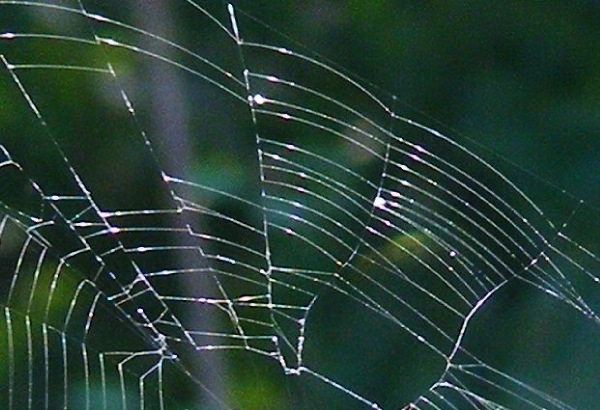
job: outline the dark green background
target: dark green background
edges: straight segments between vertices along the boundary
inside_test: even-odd
[[[513,2],[455,1],[247,1],[235,2],[239,30],[244,41],[283,46],[324,62],[358,80],[395,112],[438,129],[503,171],[538,204],[551,222],[560,227],[568,219],[567,234],[595,252],[600,251],[598,216],[600,195],[600,4],[596,1],[517,1]],[[254,129],[247,106],[200,77],[132,51],[35,39],[0,40],[0,52],[13,64],[66,64],[104,68],[108,58],[138,112],[133,121],[109,81],[98,81],[98,75],[69,70],[16,70],[49,126],[40,125],[4,67],[0,79],[0,141],[47,192],[78,192],[49,136],[53,137],[103,209],[150,209],[163,207],[166,194],[156,169],[257,201],[259,189]],[[558,301],[517,283],[493,300],[472,325],[474,351],[491,352],[492,365],[579,408],[593,408],[598,399],[596,386],[600,372],[599,329]],[[402,338],[355,306],[333,294],[328,304],[315,307],[312,339],[307,344],[307,359],[337,380],[391,409],[402,407],[436,379],[441,363],[422,359],[418,351],[402,351]],[[238,47],[207,17],[182,1],[163,2],[159,12],[144,2],[83,2],[92,11],[165,36],[243,79]],[[360,408],[358,404],[310,379],[283,379],[278,368],[260,358],[244,359],[232,354],[227,359],[225,402],[243,410],[273,408]],[[0,3],[0,32],[63,34],[93,40],[92,32],[162,53],[208,77],[230,84],[219,74],[179,52],[122,29],[82,23],[81,17],[49,9]],[[335,98],[361,109],[364,99],[351,88],[314,77],[319,71],[304,63],[294,63],[244,47],[245,65],[255,72],[298,78],[322,88]],[[20,177],[7,176],[2,180],[0,200],[11,208],[41,214],[40,205]],[[210,201],[219,210],[244,217],[247,211],[232,203],[190,192],[183,193],[198,201]],[[229,28],[226,5],[216,0],[201,5]],[[167,393],[184,404],[187,392],[179,393],[176,379],[168,381]],[[367,104],[364,112],[387,128],[390,119]],[[591,308],[600,308],[600,298],[593,288],[585,289]],[[153,159],[144,146],[140,131],[146,132],[155,149]],[[258,133],[280,139],[279,131],[265,126]],[[97,338],[99,347],[112,337],[109,332]],[[281,260],[294,257],[294,249],[288,249]],[[336,145],[314,148],[329,149],[335,159]],[[470,163],[456,164],[469,172]],[[245,90],[232,87],[242,97]]]

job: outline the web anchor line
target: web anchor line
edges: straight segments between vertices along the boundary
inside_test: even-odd
[[[398,111],[399,99],[260,20],[276,9],[248,11],[256,6],[195,0],[178,0],[169,5],[183,13],[175,31],[161,20],[146,26],[145,8],[116,10],[101,2],[37,2],[0,0],[0,17],[11,29],[0,34],[3,107],[0,116],[0,331],[0,357],[8,358],[0,377],[0,409],[141,409],[349,408],[434,410],[477,409],[574,410],[564,397],[584,408],[583,387],[562,385],[554,370],[563,369],[562,378],[574,377],[569,368],[582,358],[580,371],[594,363],[589,344],[568,344],[575,352],[566,361],[557,350],[579,337],[592,343],[600,319],[595,312],[600,268],[594,225],[598,211],[556,189],[460,135],[443,133]],[[352,16],[337,7],[302,11],[320,19]],[[190,111],[189,120],[164,121],[164,130],[152,120]],[[538,370],[525,369],[518,358],[525,354],[540,360]],[[174,143],[180,127],[189,126],[190,143]],[[191,89],[173,96],[169,77]],[[513,301],[522,309],[505,328],[504,315],[513,312]]]

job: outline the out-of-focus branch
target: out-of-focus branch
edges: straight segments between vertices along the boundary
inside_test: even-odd
[[[138,88],[148,93],[145,98],[150,102],[150,112],[153,123],[151,133],[155,139],[160,139],[160,159],[165,170],[178,177],[186,178],[193,160],[189,132],[189,109],[184,82],[176,68],[165,63],[154,60],[149,62],[143,69],[147,76],[140,76],[141,81],[147,81],[149,85],[139,84]],[[168,1],[152,0],[138,3],[140,8],[133,10],[140,28],[169,39],[175,39],[177,35]],[[206,355],[196,352],[187,362],[190,371],[199,378],[200,382],[209,389],[213,397],[223,397],[223,389],[222,382],[224,374],[223,364],[216,356]],[[209,276],[189,274],[181,276],[178,286],[190,293],[200,297],[213,293],[214,285]],[[191,329],[211,329],[216,319],[209,311],[203,311],[202,316],[192,309],[188,309],[183,312],[183,322]],[[199,259],[200,255],[193,257],[189,252],[181,251],[172,255],[178,268],[198,267],[199,263],[207,263]],[[184,220],[171,220],[172,226],[177,227],[188,225],[192,227],[202,226],[200,215],[180,214],[177,218],[188,218]],[[175,234],[172,239],[175,246],[183,249],[190,246],[198,246],[198,240],[182,234]],[[174,58],[172,48],[154,41],[152,50],[167,58]],[[207,409],[215,408],[214,404],[200,390],[196,401],[198,408]]]

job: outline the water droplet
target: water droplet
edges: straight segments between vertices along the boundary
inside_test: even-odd
[[[267,102],[266,98],[259,94],[257,94],[255,95],[250,97],[256,104],[261,105],[265,104]]]
[[[103,22],[109,22],[109,19],[106,18],[101,15],[93,13],[87,13],[86,11],[86,17],[88,17],[88,18]]]
[[[7,39],[12,39],[16,37],[15,33],[9,32],[4,33],[0,34],[0,38]]]
[[[120,44],[120,43],[113,39],[104,37],[98,37],[96,38],[98,42],[103,43],[110,46],[119,46]]]
[[[287,370],[287,374],[292,375],[300,375],[300,370],[295,368],[292,368]]]
[[[449,252],[449,256],[452,258],[454,258],[457,254],[458,253],[454,250],[452,250]]]
[[[377,197],[376,197],[373,203],[373,206],[376,208],[382,209],[384,208],[386,204],[386,200],[383,198],[379,196]]]

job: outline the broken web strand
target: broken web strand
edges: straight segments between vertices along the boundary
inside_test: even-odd
[[[267,265],[266,271],[264,272],[267,282],[267,308],[269,309],[271,320],[278,334],[273,336],[272,339],[276,349],[275,355],[285,371],[286,374],[295,375],[300,374],[303,368],[302,361],[302,356],[304,337],[306,319],[312,305],[316,299],[315,294],[307,307],[290,307],[294,310],[305,311],[298,320],[294,318],[286,315],[286,319],[294,320],[299,326],[297,342],[293,343],[277,325],[277,314],[274,310],[273,293],[273,287],[271,251],[268,229],[267,210],[263,202],[262,206],[263,224],[263,232],[265,243],[265,254]],[[240,35],[234,8],[232,4],[228,4],[227,7],[235,40],[238,47],[240,59],[244,67],[243,75],[248,96],[248,102],[255,130],[255,136],[259,166],[259,176],[261,184],[261,191],[260,195],[263,201],[267,194],[265,190],[266,184],[266,179],[263,165],[263,157],[264,153],[261,147],[261,138],[259,133],[255,106],[264,104],[266,101],[260,94],[252,95],[249,74],[244,57],[242,46],[243,40]],[[286,361],[279,345],[281,339],[289,347],[296,352],[296,364],[291,368]]]
[[[304,312],[299,319],[285,314],[284,319],[293,320],[298,326],[298,334],[296,343],[290,341],[284,332],[279,328],[273,301],[273,292],[272,265],[269,234],[269,224],[267,218],[267,209],[263,202],[262,206],[263,224],[263,232],[265,244],[265,257],[267,264],[267,270],[263,272],[267,281],[267,307],[270,312],[271,321],[278,335],[271,336],[275,347],[274,355],[287,375],[299,375],[304,371],[317,377],[323,377],[303,367],[303,355],[306,321],[312,304],[316,301],[317,295],[312,296],[310,303],[305,307],[298,307],[292,306],[292,311],[299,310]],[[263,157],[264,153],[261,147],[261,138],[258,127],[256,108],[267,101],[259,94],[253,95],[251,87],[249,75],[242,48],[243,42],[239,31],[234,6],[230,2],[227,6],[234,37],[238,47],[240,59],[244,67],[243,74],[248,98],[248,102],[255,131],[255,136],[259,166],[261,189],[260,197],[263,201],[267,194],[265,190],[266,180],[263,164]],[[295,363],[292,367],[287,363],[279,345],[281,340],[295,352]],[[343,389],[349,394],[374,408],[379,408],[377,405],[350,391]],[[341,386],[334,383],[336,387],[341,388]]]
[[[371,401],[325,376],[308,368],[304,365],[302,356],[305,337],[305,329],[309,312],[312,305],[319,295],[314,295],[309,303],[304,309],[304,314],[298,319],[291,317],[287,317],[297,323],[298,329],[297,343],[290,342],[284,332],[277,325],[276,314],[273,310],[273,287],[271,275],[273,267],[270,255],[269,223],[267,219],[267,209],[263,202],[263,224],[265,243],[265,253],[268,269],[265,273],[268,283],[268,306],[273,324],[278,334],[272,338],[276,346],[278,359],[286,373],[290,375],[298,375],[306,373],[321,380],[374,409],[381,409],[377,403]],[[267,181],[264,171],[265,167],[264,160],[263,144],[259,129],[256,106],[261,106],[268,101],[260,94],[253,93],[250,76],[250,72],[245,61],[243,46],[244,42],[240,34],[233,5],[230,2],[227,6],[235,39],[237,44],[241,61],[244,67],[244,77],[248,98],[248,102],[255,130],[256,145],[258,153],[259,168],[261,185],[261,197],[264,201],[267,195],[265,189]],[[289,367],[279,347],[279,337],[282,337],[286,344],[294,350],[296,362],[294,367]],[[279,50],[284,53],[288,51],[284,49]]]

